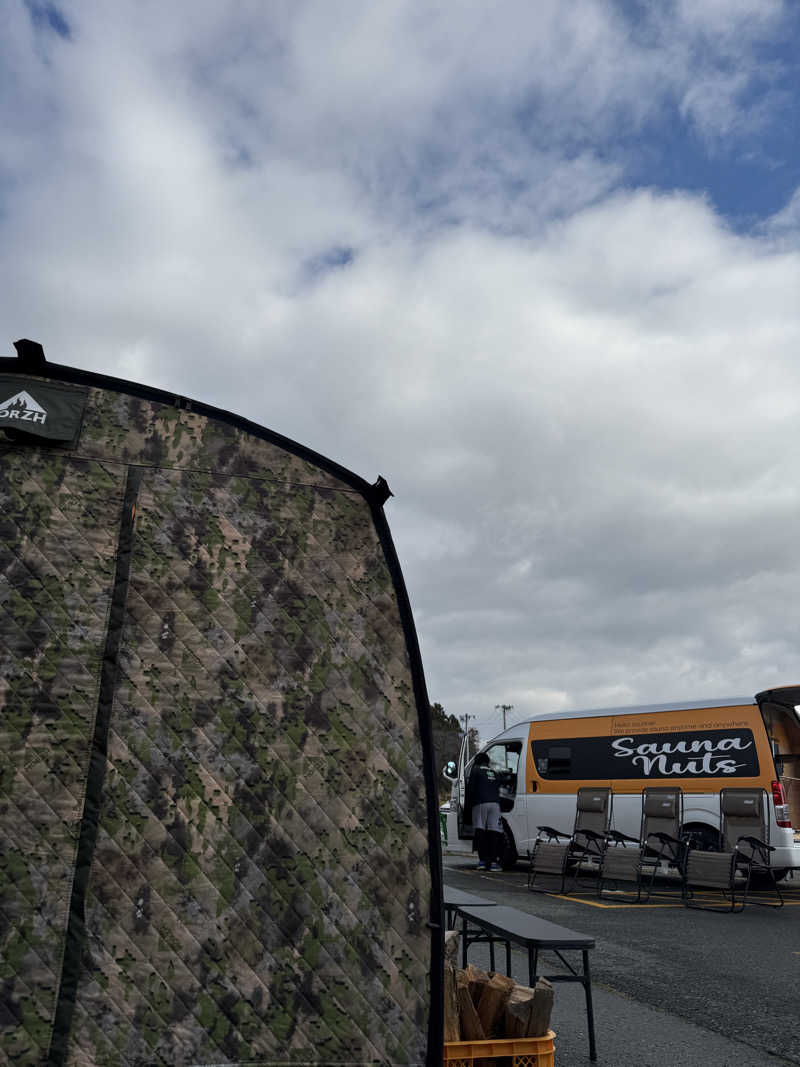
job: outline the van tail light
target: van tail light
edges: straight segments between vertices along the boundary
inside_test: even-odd
[[[780,781],[774,780],[771,784],[773,804],[774,804],[776,820],[779,827],[792,828],[789,806],[786,800],[786,796],[784,788]]]

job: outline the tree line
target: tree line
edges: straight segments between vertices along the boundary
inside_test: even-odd
[[[456,716],[446,713],[442,705],[437,702],[430,705],[435,765],[435,770],[438,780],[440,803],[450,799],[450,785],[441,775],[442,769],[448,761],[457,762],[463,733],[462,725]],[[470,753],[474,755],[479,743],[477,730],[470,728]]]

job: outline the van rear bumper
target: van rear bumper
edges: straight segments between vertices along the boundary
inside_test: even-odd
[[[770,854],[770,865],[774,868],[800,868],[800,844],[788,846],[777,846],[774,853]]]

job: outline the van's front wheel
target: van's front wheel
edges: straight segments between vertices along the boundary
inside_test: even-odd
[[[503,870],[509,870],[515,867],[518,859],[518,855],[515,844],[513,835],[506,822],[502,819],[503,842],[499,859],[500,864]]]

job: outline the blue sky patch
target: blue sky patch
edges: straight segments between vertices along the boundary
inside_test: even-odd
[[[342,269],[348,266],[354,261],[356,253],[354,247],[343,245],[335,245],[310,258],[304,263],[302,273],[306,282],[316,282],[324,275],[336,270]]]
[[[68,40],[71,36],[70,27],[64,15],[54,4],[38,3],[33,0],[26,0],[26,5],[30,13],[31,18],[35,26],[53,31],[59,36]]]

